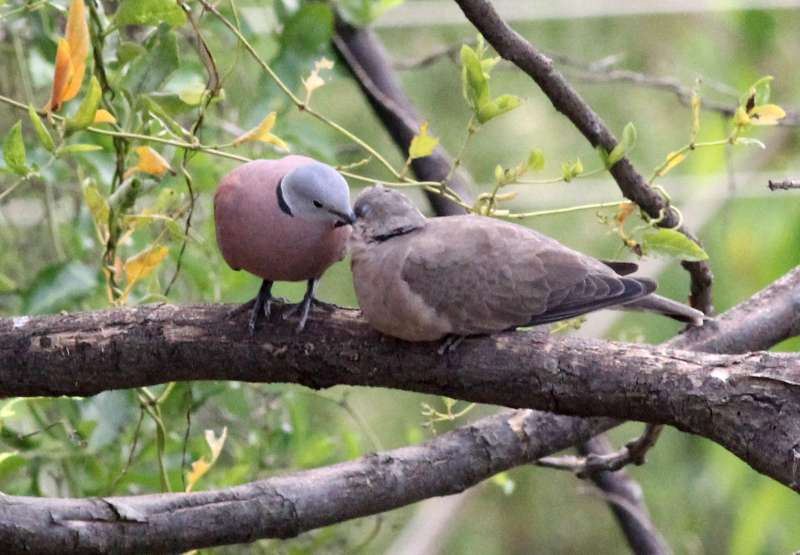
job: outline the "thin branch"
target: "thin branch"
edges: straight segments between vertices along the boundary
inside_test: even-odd
[[[487,0],[455,0],[465,15],[502,57],[511,62],[530,76],[547,96],[557,110],[564,114],[583,135],[593,147],[600,146],[609,152],[617,145],[617,140],[603,121],[580,96],[571,85],[553,66],[552,61],[506,24]],[[627,158],[623,158],[609,169],[625,197],[633,201],[646,213],[663,227],[674,228],[680,224],[679,215],[656,188],[650,187],[645,179],[633,166]],[[708,314],[712,312],[711,288],[713,275],[707,262],[691,262],[685,261],[681,264],[691,275],[691,293],[690,300],[693,306]],[[696,240],[685,227],[680,226],[679,230]]]
[[[780,190],[800,189],[800,180],[785,179],[780,181],[769,180],[768,187],[771,191]]]
[[[586,449],[584,456],[578,457],[571,456],[553,457],[547,457],[536,461],[536,465],[573,472],[580,478],[584,478],[600,472],[612,472],[620,470],[630,464],[640,465],[644,464],[647,451],[654,446],[663,429],[662,425],[648,424],[641,436],[629,442],[620,450],[600,453],[596,453]]]

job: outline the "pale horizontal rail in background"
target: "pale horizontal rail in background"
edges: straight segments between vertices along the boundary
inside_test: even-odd
[[[548,2],[528,0],[494,0],[493,3],[502,17],[508,21],[524,21],[667,14],[713,12],[756,9],[787,9],[800,7],[800,1],[796,0],[664,0],[660,1],[624,0],[595,0],[590,2],[575,0],[564,0],[556,2]],[[399,6],[388,11],[374,23],[374,27],[425,27],[468,23],[456,4],[449,0],[408,0]],[[276,22],[272,10],[256,7],[242,8],[241,13],[254,32],[268,32],[273,30]]]

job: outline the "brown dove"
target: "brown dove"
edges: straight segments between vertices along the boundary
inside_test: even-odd
[[[429,341],[498,332],[524,326],[533,326],[572,318],[598,309],[622,305],[657,311],[677,319],[699,325],[703,323],[703,313],[652,293],[657,286],[651,279],[625,276],[638,268],[634,263],[613,262],[605,263],[570,249],[553,239],[522,226],[482,216],[472,215],[426,218],[399,192],[377,186],[362,191],[355,203],[356,222],[349,244],[355,289],[363,315],[374,328],[387,335],[410,341]]]
[[[214,209],[217,242],[225,260],[234,270],[244,270],[264,280],[255,300],[249,324],[251,335],[254,331],[260,314],[269,317],[272,301],[271,289],[274,281],[307,281],[307,290],[299,306],[301,314],[297,330],[301,331],[305,324],[319,278],[330,265],[343,258],[354,217],[351,209],[348,185],[341,175],[332,167],[304,156],[291,155],[278,160],[257,160],[240,165],[222,179],[214,197]]]

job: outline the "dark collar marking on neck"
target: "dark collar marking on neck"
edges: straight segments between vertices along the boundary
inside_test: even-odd
[[[276,189],[278,205],[282,212],[293,218],[294,215],[289,206],[286,202],[283,195],[282,188],[282,180],[280,181]]]
[[[402,236],[410,233],[416,230],[421,228],[421,226],[414,225],[410,225],[393,229],[387,233],[381,235],[373,236],[372,239],[376,242],[382,242],[386,241],[395,237]]]

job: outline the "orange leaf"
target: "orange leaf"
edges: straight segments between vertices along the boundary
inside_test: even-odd
[[[137,172],[141,172],[161,177],[167,172],[173,172],[168,163],[158,152],[148,146],[139,146],[134,149],[138,156],[138,161],[136,165],[125,172],[124,177],[128,177]]]
[[[71,51],[69,43],[64,39],[59,39],[55,65],[54,77],[51,96],[45,109],[47,112],[57,111],[63,102],[67,86],[74,72],[71,59]]]
[[[111,123],[116,123],[116,120],[113,115],[104,109],[98,109],[95,114],[93,124]]]
[[[86,18],[84,0],[72,0],[68,14],[66,29],[66,39],[70,47],[71,59],[74,72],[69,81],[62,100],[67,101],[77,96],[84,76],[86,61],[89,51],[89,32]]]

